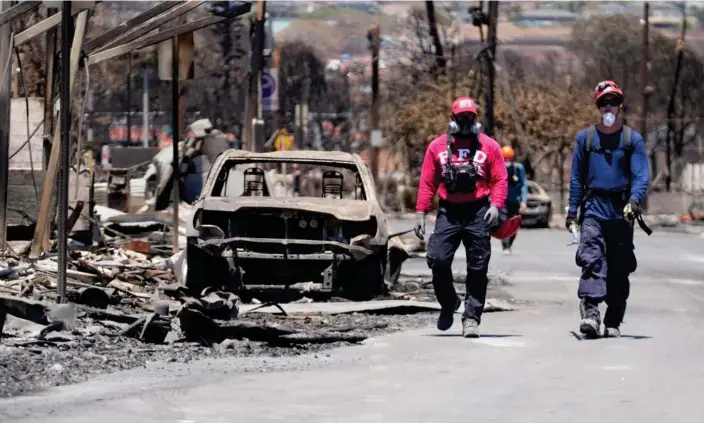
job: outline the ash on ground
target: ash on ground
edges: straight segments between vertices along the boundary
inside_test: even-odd
[[[228,321],[208,317],[205,309],[190,309],[191,299],[185,298],[181,308],[191,313],[189,319],[173,317],[169,320],[154,315],[155,320],[146,320],[115,322],[121,315],[102,316],[85,313],[75,320],[75,327],[52,327],[53,323],[42,325],[8,315],[3,335],[0,339],[0,365],[2,369],[0,380],[0,398],[37,392],[50,387],[76,383],[104,374],[141,367],[150,362],[186,362],[206,358],[261,356],[279,357],[319,352],[342,346],[355,345],[370,337],[401,331],[433,326],[437,317],[437,311],[420,308],[406,312],[372,309],[362,312],[348,312],[340,314],[294,314],[284,315],[254,312],[242,313]],[[404,276],[383,296],[375,300],[405,300],[409,304],[436,303],[430,278]],[[496,306],[496,298],[504,297],[501,287],[504,283],[503,279],[492,277],[486,311],[501,311],[506,310]],[[188,328],[183,325],[194,321],[199,326],[192,331],[200,336],[215,324],[216,332],[202,338],[164,336],[165,331],[171,334]],[[286,299],[292,303],[312,303],[311,294],[301,293]],[[455,284],[459,294],[463,294],[464,282],[462,277],[458,277]],[[153,327],[157,341],[148,341],[151,334],[145,332]],[[140,307],[126,307],[129,303],[121,302],[122,310]],[[221,306],[227,308],[228,301],[223,300]],[[286,310],[287,304],[282,301],[281,306]]]
[[[49,387],[80,382],[99,375],[143,366],[148,362],[187,362],[204,358],[260,356],[275,356],[298,355],[325,350],[351,344],[346,341],[318,344],[314,343],[279,346],[264,342],[228,339],[211,347],[206,347],[194,342],[165,345],[146,344],[136,339],[125,337],[103,335],[101,327],[89,326],[87,331],[61,333],[62,339],[51,341],[22,341],[21,337],[8,336],[0,340],[0,398],[30,393]],[[358,313],[324,316],[290,317],[265,314],[250,314],[246,319],[254,323],[289,327],[362,333],[367,336],[375,336],[396,331],[413,329],[434,324],[436,313],[423,312],[409,315],[385,315]]]

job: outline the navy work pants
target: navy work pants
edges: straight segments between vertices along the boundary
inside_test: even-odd
[[[489,226],[484,217],[489,205],[486,199],[470,203],[454,204],[441,201],[433,233],[430,237],[427,246],[427,259],[428,265],[432,271],[434,290],[438,301],[443,308],[453,308],[457,300],[457,295],[454,285],[454,280],[451,268],[455,253],[461,243],[465,246],[467,267],[465,305],[463,319],[472,319],[480,323],[486,297],[488,281],[487,273],[491,254],[491,246]]]
[[[576,256],[576,264],[582,268],[582,274],[579,282],[578,297],[585,300],[590,305],[597,305],[604,300],[608,306],[604,320],[604,324],[608,327],[618,327],[623,318],[630,289],[629,275],[637,269],[637,262],[634,251],[633,236],[634,232],[633,223],[622,219],[602,221],[586,216],[581,224],[580,241]]]
[[[505,206],[506,220],[517,215],[520,213],[520,202],[507,202]],[[509,237],[502,240],[502,245],[504,249],[508,249],[512,247],[513,243],[515,240],[517,233]]]

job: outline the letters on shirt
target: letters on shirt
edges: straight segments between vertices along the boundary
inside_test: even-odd
[[[480,177],[485,175],[485,170],[483,166],[481,166],[485,164],[487,157],[486,153],[478,149],[475,154],[473,159],[473,163],[477,166],[477,173]],[[461,148],[457,150],[457,154],[456,158],[453,154],[453,159],[452,163],[457,164],[467,163],[470,153],[470,149],[463,149]],[[442,151],[438,155],[441,165],[444,165],[447,161],[447,151]]]

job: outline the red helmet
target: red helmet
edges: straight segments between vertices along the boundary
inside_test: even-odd
[[[505,220],[495,229],[491,232],[491,236],[500,240],[508,238],[514,235],[520,229],[521,223],[521,215],[517,215]]]
[[[594,90],[594,99],[596,103],[603,96],[609,94],[613,94],[617,95],[622,98],[623,96],[623,92],[619,85],[615,81],[605,80],[598,83]]]
[[[460,97],[455,100],[452,106],[452,115],[458,115],[462,113],[469,113],[478,114],[476,102],[472,98],[466,97]]]

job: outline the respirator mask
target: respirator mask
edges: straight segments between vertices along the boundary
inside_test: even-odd
[[[453,121],[450,125],[453,129],[457,131],[454,135],[465,137],[476,137],[480,133],[482,128],[480,123],[476,122],[476,116],[466,115],[461,115],[459,116],[455,116]]]

